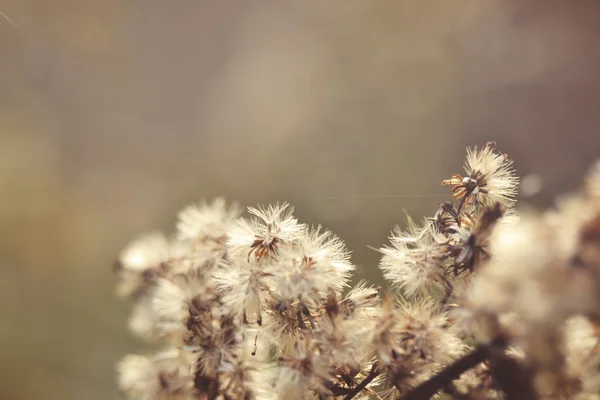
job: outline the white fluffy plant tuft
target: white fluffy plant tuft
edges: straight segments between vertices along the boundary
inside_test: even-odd
[[[299,222],[288,202],[250,208],[244,217],[239,206],[220,199],[191,205],[179,212],[176,233],[171,237],[155,232],[140,236],[124,249],[114,267],[119,279],[116,293],[135,302],[129,325],[136,335],[159,344],[161,351],[151,355],[127,355],[117,366],[120,388],[131,399],[151,400],[210,399],[232,400],[271,399],[426,399],[436,395],[459,399],[600,399],[600,199],[600,163],[593,166],[581,192],[558,202],[557,208],[547,213],[518,217],[515,209],[518,180],[511,159],[491,144],[466,150],[465,175],[456,174],[441,183],[452,187],[452,198],[441,203],[435,215],[418,223],[409,218],[405,228],[395,227],[386,246],[382,246],[380,268],[391,289],[382,290],[363,281],[351,285],[354,266],[344,242],[329,230]]]

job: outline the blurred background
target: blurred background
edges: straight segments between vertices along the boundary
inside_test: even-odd
[[[289,200],[303,222],[323,224],[347,241],[359,270],[356,277],[382,283],[377,267],[379,255],[366,247],[384,244],[393,225],[404,223],[404,211],[417,218],[432,214],[449,191],[438,183],[461,170],[465,147],[493,140],[514,159],[519,175],[528,177],[525,203],[538,207],[549,206],[556,194],[577,188],[588,165],[600,155],[600,28],[600,2],[593,0],[346,0],[342,1],[234,0],[215,1],[103,0],[0,0],[0,357],[0,400],[119,399],[113,364],[125,354],[146,348],[125,330],[130,305],[115,300],[111,265],[117,254],[134,235],[156,228],[172,232],[177,211],[190,202],[221,195],[246,205]]]

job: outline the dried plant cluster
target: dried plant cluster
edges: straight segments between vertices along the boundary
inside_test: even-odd
[[[451,187],[453,200],[442,203],[434,216],[418,223],[408,218],[407,229],[395,229],[388,245],[382,248],[381,270],[393,289],[387,293],[364,282],[348,287],[354,267],[343,242],[330,231],[300,223],[287,203],[249,209],[249,217],[241,217],[241,209],[220,199],[184,209],[178,216],[177,231],[173,238],[152,232],[132,242],[122,253],[117,261],[118,295],[136,300],[129,324],[134,333],[155,343],[161,350],[151,355],[127,355],[118,365],[120,387],[131,399],[323,399],[327,398],[424,399],[437,395],[459,399],[600,399],[600,295],[600,164],[592,169],[581,192],[561,199],[551,212],[516,216],[514,208],[518,182],[511,160],[491,144],[468,150],[464,176],[456,174],[441,183]]]

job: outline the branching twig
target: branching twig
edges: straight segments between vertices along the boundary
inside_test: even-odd
[[[442,370],[437,374],[416,387],[408,393],[398,398],[398,400],[423,400],[428,399],[441,390],[449,385],[453,380],[457,379],[466,371],[476,366],[487,359],[489,355],[489,350],[487,345],[481,345],[472,352],[459,359]]]
[[[358,385],[349,393],[344,397],[344,400],[350,400],[358,394],[364,389],[365,389],[367,385],[373,381],[380,373],[377,362],[375,362],[372,367],[370,372],[368,376]]]
[[[531,372],[516,361],[505,355],[504,350],[506,344],[503,339],[498,339],[491,344],[478,346],[474,351],[459,359],[428,380],[422,383],[408,393],[398,398],[398,400],[421,400],[428,399],[439,391],[450,387],[452,381],[457,379],[466,371],[489,359],[492,366],[492,375],[509,400],[535,400],[537,397],[532,383]]]

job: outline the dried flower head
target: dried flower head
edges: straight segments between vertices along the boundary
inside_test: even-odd
[[[115,265],[115,269],[119,276],[119,283],[117,287],[117,294],[122,297],[139,296],[144,293],[155,284],[158,278],[166,274],[169,267],[168,264],[171,257],[171,245],[166,237],[161,232],[153,232],[142,236],[130,243],[121,253]]]
[[[447,251],[448,239],[437,231],[433,224],[426,221],[423,226],[418,226],[410,217],[407,222],[407,228],[404,232],[397,227],[390,239],[391,245],[380,249],[383,256],[380,264],[384,277],[410,297],[420,294],[429,293],[433,287],[441,287],[441,283],[438,278],[442,265],[448,256]]]
[[[305,228],[304,224],[299,224],[296,218],[292,215],[294,210],[287,202],[282,204],[270,205],[266,208],[262,207],[255,208],[251,207],[247,209],[254,217],[249,220],[241,219],[237,221],[237,225],[230,231],[228,245],[232,253],[243,251],[247,251],[247,256],[249,260],[252,255],[257,262],[267,256],[272,258],[276,256],[279,246],[283,243],[289,243],[295,240],[301,235]]]
[[[223,296],[223,302],[233,313],[242,317],[244,323],[255,323],[262,326],[263,305],[265,302],[265,297],[268,293],[270,283],[273,279],[272,270],[243,259],[234,264],[230,262],[223,262],[214,275],[216,284]]]
[[[450,252],[455,260],[452,269],[456,275],[466,270],[473,272],[476,266],[479,266],[490,258],[490,254],[488,249],[489,241],[495,226],[500,221],[503,216],[503,210],[498,202],[494,206],[485,208],[474,226],[470,229],[458,226],[452,226],[448,228],[448,233],[451,238]]]
[[[212,310],[216,301],[216,287],[211,281],[211,277],[201,268],[190,270],[186,273],[174,275],[168,279],[164,278],[159,281],[154,298],[153,307],[157,320],[157,328],[162,334],[170,336],[175,335],[181,340],[189,334],[202,334],[212,329]]]
[[[227,239],[227,233],[234,222],[241,214],[238,204],[227,205],[223,198],[217,198],[210,203],[204,202],[188,206],[179,213],[177,226],[178,238],[183,241],[190,241],[194,244],[200,244],[224,247]]]
[[[160,353],[152,357],[148,357],[136,355],[128,355],[121,361],[117,367],[120,375],[119,384],[122,390],[135,399],[148,400],[169,400],[174,399],[191,400],[194,386],[193,375],[185,355],[177,350]]]
[[[513,161],[504,154],[497,151],[494,142],[488,142],[484,148],[480,149],[476,147],[472,149],[467,149],[467,158],[464,169],[466,173],[464,177],[459,174],[455,174],[450,179],[442,181],[442,185],[450,185],[455,198],[460,199],[467,203],[490,205],[498,203],[507,208],[514,205],[518,182],[513,166]]]

